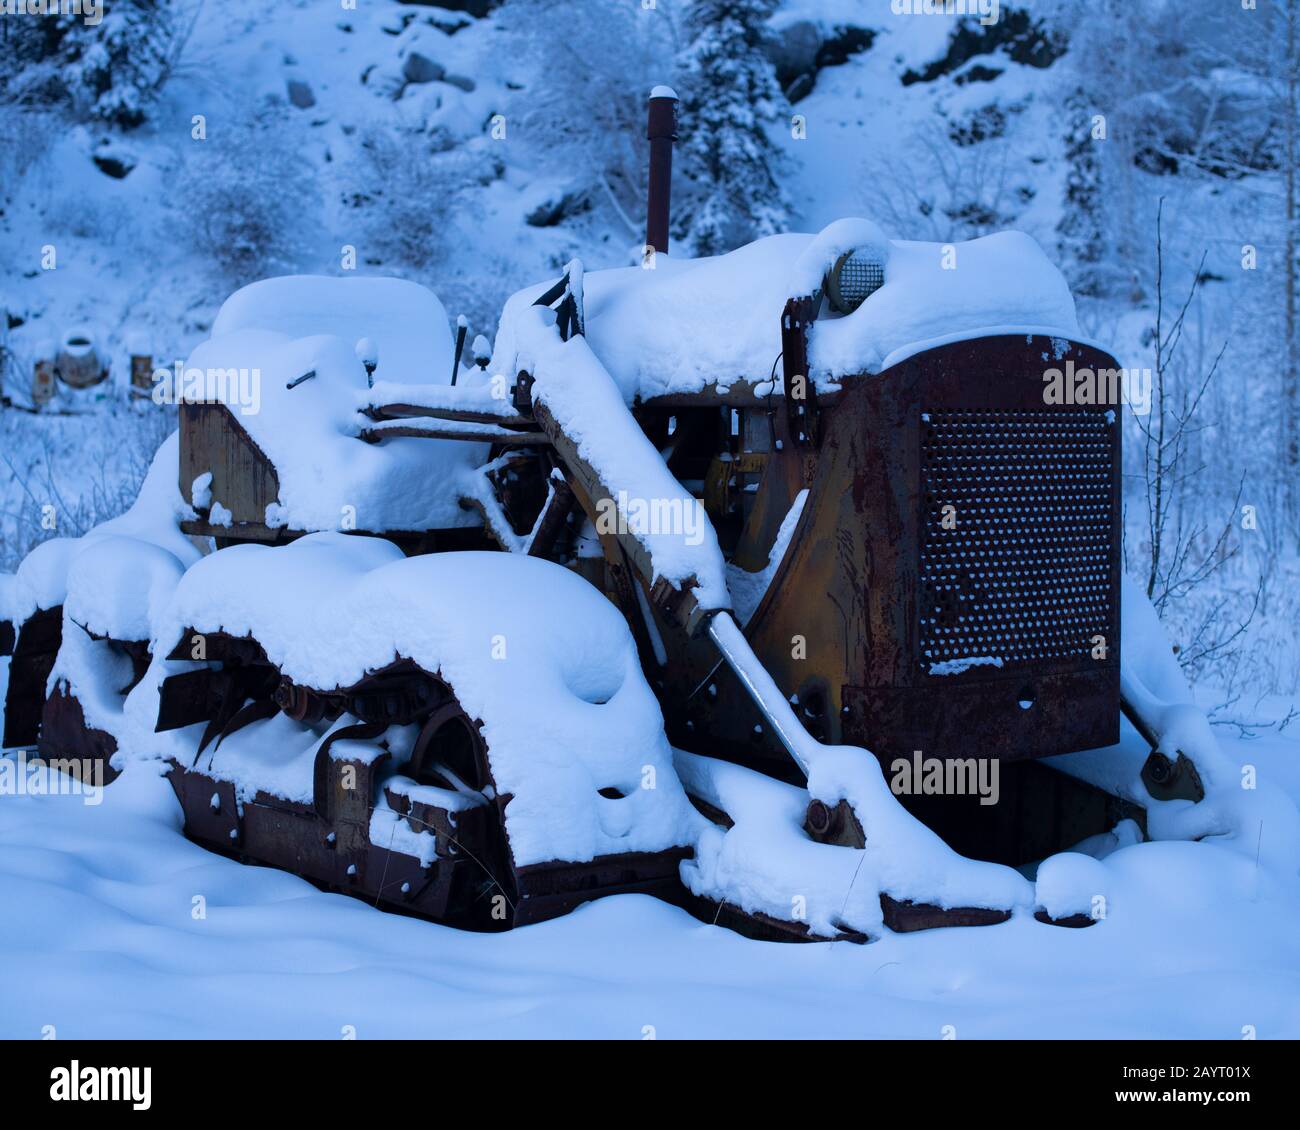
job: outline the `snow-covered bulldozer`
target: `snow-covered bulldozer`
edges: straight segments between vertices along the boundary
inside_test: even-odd
[[[1080,338],[1069,288],[1029,237],[1011,232],[948,246],[892,240],[867,220],[839,221],[816,236],[772,236],[715,259],[677,260],[667,254],[665,145],[656,144],[647,260],[639,266],[585,273],[579,264],[508,301],[489,364],[464,368],[438,299],[398,279],[273,278],[236,292],[178,378],[179,434],[162,447],[134,508],[83,538],[43,543],[0,588],[12,660],[4,741],[115,775],[134,759],[164,764],[195,841],[417,914],[485,930],[546,919],[598,895],[649,892],[761,937],[868,939],[883,930],[997,923],[1022,910],[1050,922],[1086,926],[1095,877],[1068,847],[1156,835],[1232,834],[1246,817],[1206,796],[1227,778],[1148,608],[1121,580],[1121,405],[1109,398],[1044,396],[1049,374],[1117,372],[1115,360]],[[671,91],[652,99],[652,140],[671,134]],[[1147,744],[1138,758],[1119,740],[1125,712]],[[978,766],[992,766],[992,791],[971,789]]]

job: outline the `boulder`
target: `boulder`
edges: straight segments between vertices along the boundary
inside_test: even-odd
[[[818,54],[822,44],[822,35],[816,24],[809,20],[797,20],[782,28],[770,39],[767,53],[777,73],[778,80],[784,91],[803,75],[816,75]]]
[[[446,73],[445,68],[440,64],[417,51],[411,51],[405,58],[403,64],[403,75],[407,82],[415,84],[427,83],[442,80]]]
[[[316,105],[316,100],[310,84],[300,79],[288,79],[287,84],[288,98],[292,105],[300,109],[306,109]]]

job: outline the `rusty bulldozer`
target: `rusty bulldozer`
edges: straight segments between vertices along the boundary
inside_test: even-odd
[[[667,204],[676,96],[658,89],[651,101],[652,187],[645,262],[589,273],[578,263],[506,304],[494,349],[466,367],[435,296],[395,279],[269,279],[234,294],[180,376],[179,435],[162,448],[134,509],[81,539],[42,544],[0,588],[0,644],[12,655],[3,740],[113,777],[139,759],[164,765],[195,841],[397,909],[477,930],[538,922],[600,895],[648,892],[761,938],[869,938],[881,930],[993,924],[1021,910],[1073,926],[1087,918],[1043,915],[1024,867],[1128,821],[1144,830],[1146,804],[1203,799],[1199,767],[1167,739],[1165,716],[1132,691],[1121,661],[1121,418],[1113,400],[1045,397],[1048,372],[1115,373],[1116,360],[1080,338],[1067,286],[1029,237],[1007,232],[950,248],[891,240],[869,221],[841,221],[815,236],[776,235],[715,259],[675,260],[668,252]],[[996,762],[998,798],[887,786],[890,767],[920,755],[943,766]],[[1125,713],[1145,741],[1139,790],[1107,791],[1064,756],[1117,746]]]

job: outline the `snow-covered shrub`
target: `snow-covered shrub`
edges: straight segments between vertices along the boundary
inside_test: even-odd
[[[34,419],[16,412],[0,412],[0,573],[12,573],[31,549],[49,538],[81,536],[95,526],[123,513],[134,503],[156,449],[176,425],[175,412],[161,409],[143,412],[104,411],[77,417]]]
[[[942,118],[927,118],[902,139],[898,151],[906,153],[908,159],[899,161],[895,152],[874,152],[861,164],[862,212],[874,216],[899,237],[940,242],[968,240],[1018,225],[1019,215],[1035,193],[1017,162],[1017,143],[1014,136],[1015,117],[1000,135],[974,140],[954,123]],[[966,143],[953,139],[956,132]]]
[[[233,281],[246,282],[299,262],[299,242],[318,204],[315,169],[300,153],[300,147],[275,121],[257,121],[214,131],[207,140],[192,142],[183,162],[174,192],[175,225],[182,239],[200,256]]]
[[[168,80],[184,48],[198,13],[198,5],[187,0],[112,0],[102,6],[102,20],[92,25],[77,13],[6,19],[4,57],[0,64],[0,83],[10,104],[64,104],[79,114],[129,130],[144,123],[148,108]]]
[[[82,184],[64,182],[60,183],[57,179],[47,192],[51,206],[47,215],[50,235],[67,235],[86,240],[94,240],[108,247],[123,248],[129,241],[131,233],[138,230],[136,222],[139,218],[127,203],[118,198],[86,193]]]
[[[500,175],[500,167],[486,152],[466,146],[444,149],[417,130],[405,130],[386,123],[366,125],[359,132],[352,165],[348,172],[345,202],[353,207],[361,234],[350,238],[365,261],[395,268],[404,267],[419,271],[445,261],[465,238],[455,226],[470,204],[472,193]]]
[[[777,0],[695,0],[687,16],[684,29],[688,40],[682,69],[681,146],[683,172],[691,185],[679,211],[682,226],[698,255],[716,255],[785,228],[790,204],[775,175],[779,154],[768,134],[785,104],[767,50],[770,33],[768,22],[777,8]]]
[[[551,275],[558,278],[562,270],[551,264],[537,264],[532,269],[513,258],[485,249],[467,262],[462,258],[443,265],[418,280],[436,289],[450,313],[467,316],[471,329],[470,340],[477,334],[483,334],[491,341],[495,336],[498,319],[507,299],[522,287]],[[465,362],[469,362],[470,345],[467,340]]]

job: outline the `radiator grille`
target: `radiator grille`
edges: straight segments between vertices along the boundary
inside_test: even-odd
[[[1108,636],[1113,617],[1112,558],[1117,549],[1111,460],[1118,427],[1111,414],[1062,410],[1014,412],[929,412],[921,417],[922,517],[919,602],[921,663],[931,673],[950,673],[985,664],[1002,667],[1090,656],[1095,635]]]

